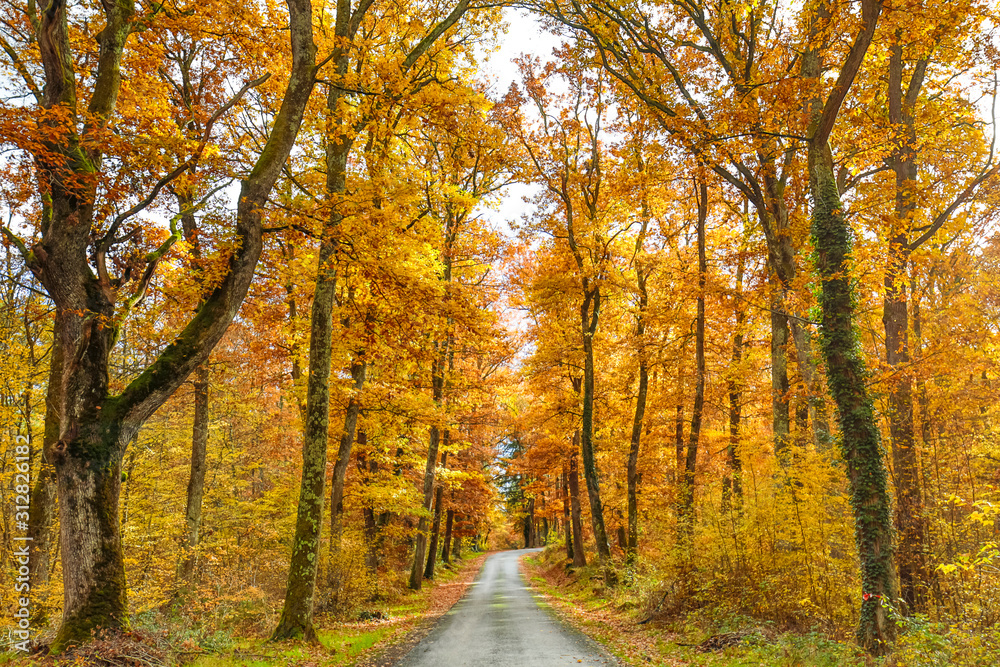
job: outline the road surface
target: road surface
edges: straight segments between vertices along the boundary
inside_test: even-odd
[[[562,624],[551,611],[540,607],[518,569],[518,560],[527,550],[500,552],[489,558],[467,594],[443,617],[429,634],[397,663],[395,667],[494,667],[611,666],[619,664],[593,642],[577,631]]]

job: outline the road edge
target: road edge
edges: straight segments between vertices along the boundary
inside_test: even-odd
[[[463,560],[458,576],[450,583],[458,585],[450,603],[428,611],[413,629],[392,636],[378,643],[364,655],[350,665],[350,667],[391,667],[404,657],[432,631],[453,606],[465,596],[469,587],[479,576],[488,557],[499,552],[490,551],[477,555],[474,559]]]
[[[532,554],[526,553],[518,558],[519,571],[526,586],[531,589],[532,596],[545,604],[540,604],[539,607],[552,615],[567,628],[575,632],[598,649],[605,657],[613,667],[629,667],[630,663],[624,661],[612,652],[612,648],[588,632],[586,628],[572,615],[566,612],[567,603],[545,592],[532,581],[532,567],[523,561]],[[535,554],[541,553],[540,549]]]

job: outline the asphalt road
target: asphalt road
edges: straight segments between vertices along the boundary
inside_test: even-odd
[[[429,634],[397,663],[395,667],[546,667],[563,665],[586,666],[609,666],[619,664],[593,642],[577,631],[562,624],[551,611],[540,607],[518,569],[518,559],[527,550],[500,552],[488,558],[467,594],[443,617]]]

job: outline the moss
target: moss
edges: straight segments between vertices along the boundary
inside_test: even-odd
[[[812,161],[814,209],[811,228],[817,269],[822,282],[819,296],[822,328],[820,340],[828,371],[828,383],[838,411],[841,453],[848,469],[849,489],[855,520],[855,537],[861,562],[862,593],[872,596],[862,600],[857,637],[858,643],[874,654],[884,653],[895,636],[895,626],[883,601],[893,601],[896,595],[893,562],[894,540],[887,472],[872,400],[866,389],[868,374],[860,351],[859,338],[854,326],[855,294],[849,271],[851,233],[842,212],[842,205],[832,172],[822,159]]]

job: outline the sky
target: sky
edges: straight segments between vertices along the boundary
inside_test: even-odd
[[[541,24],[526,12],[508,8],[503,10],[504,20],[507,25],[505,33],[500,37],[500,48],[496,52],[483,55],[483,80],[489,83],[490,96],[497,99],[504,95],[511,83],[519,79],[514,59],[524,54],[534,55],[543,60],[552,59],[552,50],[560,45],[562,39],[544,29]],[[510,223],[518,221],[527,211],[524,198],[536,191],[536,186],[518,184],[508,186],[500,203],[481,213],[493,223],[494,228],[509,236],[514,234]]]

